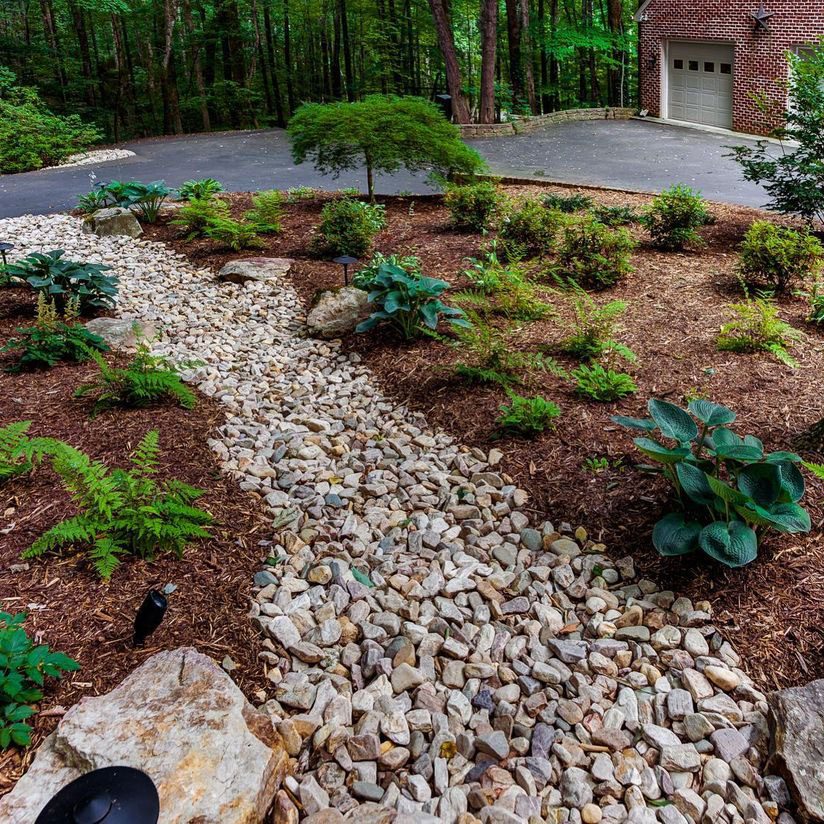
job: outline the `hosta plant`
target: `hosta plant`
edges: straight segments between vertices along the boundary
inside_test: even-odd
[[[420,258],[415,256],[385,255],[380,252],[375,252],[367,264],[357,271],[351,278],[351,283],[358,288],[368,292],[384,264],[389,264],[400,268],[413,276],[422,274],[422,266]]]
[[[36,714],[35,705],[44,698],[42,689],[46,678],[60,678],[63,673],[79,670],[79,664],[68,656],[51,650],[48,645],[34,643],[23,627],[26,613],[11,614],[0,611],[0,751],[14,745],[24,747],[30,745],[32,729],[26,721]]]
[[[529,398],[521,396],[509,391],[509,404],[500,406],[501,415],[498,420],[498,428],[505,433],[528,438],[535,437],[547,429],[553,426],[555,421],[561,414],[561,410],[558,405],[539,396]]]
[[[653,528],[653,542],[659,553],[665,556],[683,555],[699,550],[728,567],[742,567],[757,558],[760,535],[770,530],[786,533],[807,533],[811,527],[809,514],[798,504],[805,492],[805,482],[798,468],[801,458],[790,452],[766,453],[760,439],[750,435],[741,437],[730,428],[737,415],[726,407],[700,398],[689,403],[688,412],[668,402],[652,399],[648,405],[650,418],[640,419],[617,416],[612,421],[645,434],[633,441],[641,452],[655,463],[653,470],[661,473],[674,485],[679,509],[664,516]]]
[[[363,332],[385,323],[395,327],[407,339],[415,336],[425,329],[436,330],[439,322],[442,318],[457,326],[469,325],[462,310],[444,304],[439,297],[450,287],[447,282],[437,279],[408,273],[402,268],[387,263],[382,265],[372,284],[368,297],[375,310],[370,317],[358,325],[356,331]]]
[[[198,200],[206,200],[223,191],[224,187],[220,182],[212,178],[205,178],[203,179],[194,179],[185,181],[178,189],[178,194],[180,198],[187,201]]]

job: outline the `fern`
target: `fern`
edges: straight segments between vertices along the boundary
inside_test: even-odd
[[[26,447],[29,441],[27,433],[31,425],[31,420],[12,423],[0,428],[0,483],[12,477],[26,473],[32,469],[32,461],[30,456],[26,454]]]
[[[561,343],[561,351],[584,361],[591,361],[617,355],[631,363],[637,363],[637,356],[630,348],[614,339],[621,330],[619,319],[627,309],[627,303],[618,299],[600,305],[573,280],[569,284],[574,291],[570,301],[574,319],[568,324],[570,334]]]
[[[722,326],[717,342],[718,349],[722,351],[743,352],[768,352],[790,368],[799,366],[787,349],[803,337],[801,333],[779,317],[777,307],[773,301],[763,296],[754,298],[747,298],[744,302],[728,306],[734,314],[734,318]]]
[[[146,435],[130,456],[131,469],[113,469],[64,443],[51,441],[50,452],[54,469],[79,512],[51,528],[37,539],[23,554],[23,558],[32,558],[68,547],[85,547],[90,560],[100,576],[108,581],[124,553],[152,560],[158,552],[174,551],[179,557],[190,540],[208,537],[209,514],[193,505],[202,494],[200,490],[177,480],[158,482],[155,477],[159,460],[159,437],[155,429]]]
[[[284,196],[276,190],[258,192],[252,199],[252,209],[245,213],[244,218],[249,222],[256,232],[263,234],[271,234],[280,232],[283,214],[283,208]]]

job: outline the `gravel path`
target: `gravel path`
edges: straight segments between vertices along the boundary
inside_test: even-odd
[[[355,355],[342,354],[337,344],[306,338],[299,299],[284,278],[261,283],[223,284],[153,242],[83,236],[72,217],[3,220],[0,229],[17,238],[19,252],[64,247],[69,255],[114,263],[121,277],[122,315],[151,321],[163,330],[157,349],[181,358],[199,358],[205,364],[193,377],[203,391],[225,402],[228,419],[211,444],[225,470],[268,505],[280,529],[260,552],[276,562],[257,574],[251,617],[266,638],[261,659],[272,688],[260,696],[299,767],[277,798],[282,822],[301,818],[315,822],[538,822],[664,824],[791,824],[782,780],[762,774],[767,738],[766,699],[740,668],[739,657],[714,626],[707,602],[692,603],[635,576],[631,558],[612,557],[581,528],[531,521],[527,496],[496,469],[500,455],[462,447],[380,393]]]

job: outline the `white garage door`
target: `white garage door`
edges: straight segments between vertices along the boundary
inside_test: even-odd
[[[668,45],[668,118],[725,128],[732,128],[733,76],[733,46],[704,43],[673,42]]]

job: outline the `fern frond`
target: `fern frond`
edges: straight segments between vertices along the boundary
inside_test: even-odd
[[[98,521],[86,514],[80,514],[69,518],[54,526],[34,541],[32,545],[21,554],[24,559],[38,557],[48,552],[71,546],[86,544],[96,539],[101,527]]]
[[[107,581],[110,579],[113,572],[120,562],[118,555],[124,552],[122,548],[117,546],[112,539],[104,536],[97,539],[90,548],[89,555],[95,569],[102,578]]]
[[[159,461],[159,434],[158,430],[150,430],[144,437],[132,453],[130,457],[130,462],[134,465],[136,473],[142,477],[147,477],[156,473]]]

